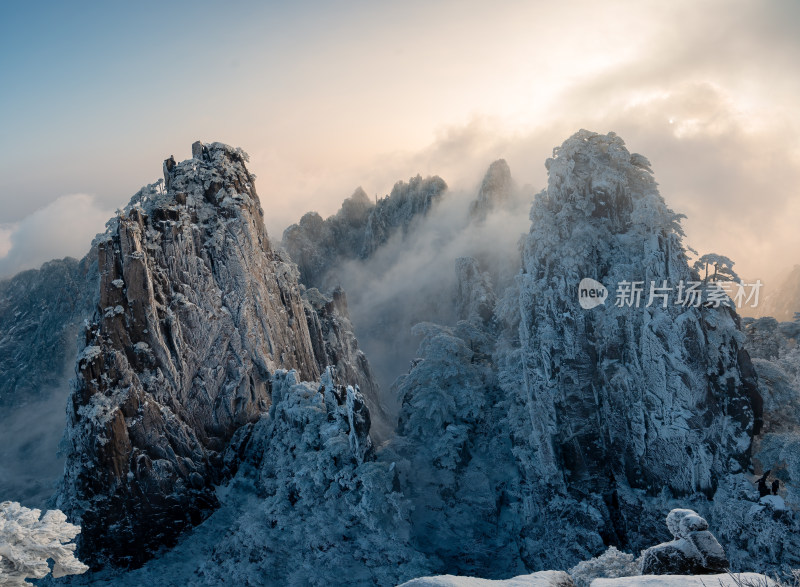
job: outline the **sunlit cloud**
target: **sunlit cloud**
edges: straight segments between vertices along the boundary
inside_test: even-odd
[[[330,216],[358,185],[374,196],[389,193],[394,182],[416,175],[441,175],[453,189],[471,190],[491,161],[504,156],[518,181],[542,189],[546,178],[543,163],[554,147],[580,128],[620,134],[630,147],[651,158],[664,197],[675,210],[686,213],[690,245],[735,257],[742,274],[770,273],[800,261],[791,215],[800,166],[800,113],[799,38],[796,33],[800,4],[792,0],[643,3],[623,0],[608,2],[579,1],[559,4],[461,2],[342,5],[335,10],[320,7],[312,23],[304,11],[287,4],[275,20],[272,7],[255,8],[246,22],[222,14],[211,20],[193,12],[190,38],[141,8],[131,16],[153,27],[136,35],[143,49],[132,54],[108,34],[129,35],[122,22],[87,23],[82,46],[88,55],[65,53],[72,76],[61,79],[60,54],[24,53],[8,77],[24,76],[0,105],[16,115],[0,139],[0,243],[0,254],[18,259],[38,259],[35,240],[11,239],[10,227],[49,203],[54,193],[77,192],[97,194],[98,207],[112,209],[124,204],[139,186],[159,178],[162,158],[188,158],[190,142],[221,140],[249,151],[268,230],[274,240],[307,210]],[[114,85],[99,78],[106,57],[113,66]],[[196,38],[221,38],[219,43],[197,44]],[[56,78],[62,81],[57,94],[49,91]],[[54,23],[50,35],[67,35]],[[166,54],[175,67],[163,67]],[[55,231],[47,239],[63,238]]]
[[[31,214],[9,228],[2,229],[5,234],[0,233],[0,277],[6,277],[23,270],[37,267],[48,260],[70,256],[81,259],[88,251],[91,241],[95,234],[104,230],[104,224],[114,212],[99,205],[94,197],[86,194],[74,194],[60,197],[45,207]]]
[[[13,226],[5,226],[7,227],[0,226],[0,258],[5,257],[11,249],[12,245],[11,236],[14,230]]]

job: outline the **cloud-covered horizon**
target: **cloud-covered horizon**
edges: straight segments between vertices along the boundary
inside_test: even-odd
[[[89,251],[92,240],[96,234],[104,230],[105,222],[113,215],[113,210],[105,209],[94,196],[83,194],[63,195],[46,206],[25,217],[19,222],[9,226],[0,227],[0,279],[8,278],[24,270],[38,268],[47,261],[67,257],[81,258]]]
[[[335,11],[321,7],[313,23],[299,7],[245,6],[214,16],[188,7],[167,7],[155,17],[147,7],[130,7],[120,14],[45,15],[37,28],[23,26],[35,17],[24,10],[0,23],[2,54],[10,56],[7,92],[0,95],[0,110],[15,113],[0,141],[0,253],[14,246],[0,265],[0,274],[41,261],[40,242],[9,234],[63,193],[96,193],[96,208],[110,211],[125,204],[137,188],[160,177],[163,158],[186,159],[193,140],[226,142],[249,151],[271,239],[279,241],[284,228],[312,209],[327,217],[360,185],[372,196],[389,193],[394,182],[419,175],[440,175],[452,188],[473,191],[491,161],[505,157],[517,182],[545,187],[544,159],[579,128],[620,134],[631,150],[649,157],[664,199],[677,212],[686,213],[687,244],[702,252],[714,251],[732,257],[741,276],[769,278],[800,262],[800,202],[795,193],[800,178],[799,113],[800,5],[790,0],[682,1],[650,4],[621,0],[599,4],[590,1],[547,5],[513,2],[492,6],[476,2],[368,6],[346,3]],[[64,51],[20,52],[19,48],[39,41],[43,48],[60,41]],[[60,230],[46,231],[54,252],[65,248]],[[178,31],[168,23],[178,17],[193,25]],[[78,34],[82,44],[67,43]]]

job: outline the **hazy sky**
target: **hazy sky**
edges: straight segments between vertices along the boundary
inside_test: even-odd
[[[164,157],[188,158],[193,140],[226,142],[249,151],[269,230],[274,239],[307,209],[330,215],[358,184],[371,194],[388,194],[394,181],[418,174],[440,174],[454,188],[472,189],[493,160],[505,156],[517,181],[544,187],[544,158],[578,128],[619,133],[631,149],[650,158],[664,198],[675,211],[686,213],[687,243],[698,250],[731,256],[743,276],[768,278],[800,262],[800,108],[800,1],[725,1],[441,2],[175,2],[169,3],[5,2],[0,10],[0,277],[55,257],[82,255],[113,209],[124,206],[141,185],[159,179]]]

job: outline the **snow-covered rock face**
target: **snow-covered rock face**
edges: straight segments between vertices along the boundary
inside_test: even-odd
[[[86,345],[76,361],[77,383],[69,401],[67,436],[69,451],[64,480],[57,500],[59,507],[83,525],[78,549],[94,566],[107,562],[134,566],[149,557],[152,549],[171,543],[184,528],[201,520],[216,503],[213,485],[229,473],[221,457],[237,428],[258,418],[270,405],[271,374],[278,368],[295,369],[304,380],[318,380],[321,371],[312,346],[295,266],[272,250],[261,218],[263,214],[243,153],[220,143],[197,145],[194,158],[177,164],[171,159],[165,163],[167,192],[157,183],[139,192],[97,241],[100,279],[99,305],[85,332]]]
[[[429,212],[434,202],[441,197],[447,188],[446,182],[437,176],[423,178],[418,175],[407,182],[398,181],[394,186],[390,195],[379,202],[374,211],[369,215],[367,220],[361,257],[366,258],[389,239],[398,230],[407,231],[413,222]]]
[[[647,308],[649,284],[674,286],[693,279],[681,243],[680,217],[668,209],[658,192],[646,158],[629,153],[620,137],[580,131],[558,148],[548,161],[549,187],[537,197],[531,211],[532,227],[524,246],[523,271],[518,284],[520,363],[506,361],[506,380],[516,381],[531,419],[530,449],[536,452],[533,474],[551,485],[581,492],[611,492],[618,483],[656,493],[667,487],[677,494],[713,493],[720,476],[746,466],[755,417],[752,405],[757,393],[735,313],[725,308],[695,308],[676,305],[674,296],[664,309],[659,297]],[[587,311],[579,305],[578,283],[587,277],[606,285],[611,292],[605,304]],[[645,283],[640,307],[617,306],[614,301],[615,287],[623,281]]]
[[[745,319],[746,347],[753,358],[753,363],[758,376],[759,391],[763,399],[764,424],[760,434],[754,440],[753,459],[757,472],[772,470],[773,478],[778,481],[781,492],[789,503],[800,504],[800,344],[800,321],[778,322],[774,318],[766,317],[755,320]]]
[[[708,522],[691,509],[673,509],[668,515],[666,521],[669,530],[673,535],[674,541],[657,545],[642,552],[641,575],[688,575],[721,573],[726,571],[730,565],[723,549],[717,540],[708,530]]]

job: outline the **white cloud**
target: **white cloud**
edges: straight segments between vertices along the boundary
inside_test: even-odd
[[[4,257],[8,254],[12,247],[11,236],[13,232],[13,226],[0,226],[0,258]]]
[[[91,241],[95,234],[102,231],[105,223],[113,214],[112,210],[103,209],[94,196],[83,194],[72,194],[59,197],[45,207],[34,212],[17,223],[0,228],[0,277],[9,277],[22,270],[39,267],[43,263],[51,259],[69,256],[81,258],[89,251]]]

